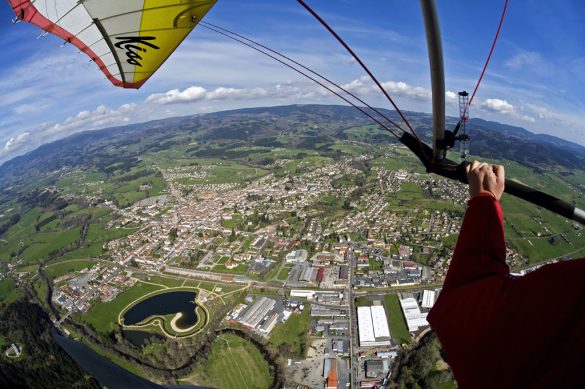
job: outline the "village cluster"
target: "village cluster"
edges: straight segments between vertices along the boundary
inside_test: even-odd
[[[285,323],[296,315],[309,315],[308,331],[310,342],[305,360],[288,359],[286,387],[369,388],[383,384],[388,378],[402,340],[393,333],[392,324],[398,321],[406,324],[408,336],[417,337],[428,327],[426,316],[436,299],[452,253],[444,241],[459,232],[467,193],[463,186],[402,170],[393,171],[375,165],[376,181],[364,192],[354,196],[360,188],[353,179],[361,173],[354,165],[370,161],[371,157],[364,155],[301,171],[293,177],[270,174],[242,183],[216,183],[211,179],[214,166],[184,166],[163,170],[169,193],[139,201],[127,208],[119,208],[111,200],[95,205],[110,208],[115,216],[106,228],[136,228],[129,236],[106,243],[104,261],[87,270],[56,280],[53,301],[69,313],[87,312],[92,304],[111,301],[121,292],[132,286],[141,275],[171,274],[180,277],[266,288],[265,294],[250,294],[226,314],[225,321],[268,339],[277,325]],[[421,197],[448,202],[453,207],[435,210],[413,205],[405,211],[400,195],[409,188],[417,188]],[[397,295],[400,308],[391,312],[384,297],[388,292]],[[343,207],[335,206],[336,198],[343,202]],[[509,252],[512,262],[518,257]],[[331,215],[323,211],[332,207]]]

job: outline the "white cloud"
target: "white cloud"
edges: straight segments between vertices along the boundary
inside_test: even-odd
[[[507,101],[505,100],[495,98],[491,98],[485,100],[478,103],[477,106],[480,110],[513,117],[525,121],[532,123],[536,121],[534,117],[527,115],[523,114],[523,110],[521,106],[519,109]]]
[[[12,137],[5,143],[4,148],[5,151],[10,151],[22,144],[25,143],[30,134],[29,132],[24,132],[14,137]]]
[[[546,120],[550,120],[559,121],[561,120],[559,115],[551,111],[549,108],[530,103],[524,103],[525,107],[533,112],[537,115],[539,119]]]
[[[282,86],[278,85],[272,91],[262,88],[232,88],[220,87],[212,91],[208,91],[204,88],[199,86],[192,86],[182,91],[177,89],[171,90],[165,93],[156,93],[147,97],[146,102],[166,105],[167,104],[194,103],[203,100],[217,100],[240,99],[251,99],[262,98],[272,96],[283,96]]]
[[[555,72],[555,68],[538,52],[528,51],[521,51],[506,61],[505,66],[510,69],[518,71],[532,72],[541,75],[545,75],[549,76]]]
[[[202,113],[235,108],[280,104],[305,103],[340,103],[325,89],[309,82],[289,82],[268,87],[241,88],[231,87],[219,87],[209,90],[201,86],[193,85],[182,90],[174,89],[164,92],[150,94],[141,102],[121,105],[115,109],[102,104],[91,110],[83,110],[61,121],[41,124],[3,138],[4,146],[0,151],[0,161],[31,150],[41,144],[60,139],[78,132],[92,130],[186,114]],[[476,100],[474,107],[489,119],[502,120],[502,115],[515,120],[534,123],[536,117],[541,120],[551,120],[555,118],[555,114],[543,107],[525,103],[518,107],[504,99],[491,98],[483,101]],[[432,97],[430,89],[412,85],[402,81],[387,81],[382,84],[391,96],[396,98],[397,103],[403,108],[407,102],[418,102],[419,106],[429,106]],[[375,85],[365,76],[342,85],[346,89],[379,106],[382,101],[382,95]],[[456,106],[458,99],[457,92],[447,91],[445,95],[447,103],[452,106]],[[21,111],[26,111],[32,107],[22,106]]]
[[[447,91],[446,94],[446,99],[449,101],[458,101],[458,94],[452,91]]]
[[[404,82],[399,82],[389,81],[382,83],[382,86],[392,95],[407,97],[411,98],[416,100],[427,101],[431,100],[432,94],[430,90],[422,87],[418,87],[412,86]]]
[[[146,102],[151,103],[166,104],[185,103],[198,101],[204,99],[207,92],[204,88],[196,86],[192,86],[182,91],[175,89],[171,90],[165,93],[158,93],[150,95],[146,100]]]
[[[487,110],[498,113],[505,114],[513,114],[517,111],[514,106],[505,100],[497,99],[487,99],[481,103],[481,107]]]
[[[506,61],[505,65],[510,68],[516,70],[521,69],[528,65],[534,65],[540,63],[542,60],[542,56],[537,52],[524,51],[515,55],[511,58]]]
[[[430,90],[426,88],[418,86],[414,86],[402,81],[388,81],[380,83],[382,86],[391,97],[400,97],[412,99],[418,101],[430,101],[432,97],[432,94]],[[361,95],[368,95],[381,93],[378,88],[368,77],[364,76],[341,86],[347,90],[353,93]]]
[[[62,134],[66,136],[76,132],[87,130],[93,130],[113,126],[130,121],[129,115],[134,114],[140,107],[136,104],[125,104],[116,109],[112,109],[104,105],[100,105],[94,111],[81,111],[76,115],[68,118],[61,122],[51,125],[44,125],[40,130],[48,135],[51,134]]]
[[[211,101],[244,100],[249,101],[254,100],[271,98],[284,99],[314,98],[320,96],[329,96],[327,92],[312,84],[306,83],[289,83],[287,84],[279,84],[269,88],[243,88],[221,87],[209,91],[202,87],[198,86],[192,86],[183,90],[174,89],[164,93],[156,93],[147,97],[145,103],[164,105],[173,104],[181,104],[194,103],[204,101]]]

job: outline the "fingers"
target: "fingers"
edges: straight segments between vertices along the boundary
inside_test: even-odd
[[[501,180],[505,180],[505,170],[503,165],[494,165],[493,168],[495,174],[497,178]]]
[[[467,165],[466,168],[466,172],[468,175],[477,168],[480,164],[480,162],[476,160],[475,159],[472,163]]]
[[[499,200],[504,190],[505,174],[503,165],[494,165],[487,163],[477,161],[473,161],[472,163],[466,166],[466,169],[470,194],[472,198],[481,193],[491,193],[495,199]]]
[[[503,179],[505,173],[504,172],[504,167],[501,165],[494,165],[487,163],[474,160],[471,164],[466,165],[466,173],[468,174],[474,171],[479,171],[484,172],[489,174],[494,173],[498,178],[502,177]]]
[[[478,166],[477,170],[482,172],[486,174],[492,173],[493,171],[491,165],[487,163],[482,163]]]

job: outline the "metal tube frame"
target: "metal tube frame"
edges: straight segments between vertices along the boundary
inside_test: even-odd
[[[443,55],[441,35],[436,7],[434,0],[420,0],[424,23],[426,32],[432,88],[433,133],[433,160],[440,161],[445,158],[446,149],[441,144],[444,139],[445,123],[445,85]]]

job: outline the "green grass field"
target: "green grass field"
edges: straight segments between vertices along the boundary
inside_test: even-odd
[[[36,235],[37,243],[33,244],[23,251],[22,258],[30,262],[35,262],[47,256],[55,251],[74,244],[79,239],[80,233],[79,227],[78,227],[60,232],[55,232],[39,233]]]
[[[217,284],[212,283],[202,282],[197,281],[198,283],[198,287],[205,290],[209,291],[213,291],[215,289],[216,285]],[[195,282],[195,280],[191,281],[194,282]]]
[[[575,257],[582,257],[585,253],[585,241],[581,232],[575,229],[573,223],[546,210],[532,205],[522,200],[509,196],[504,196],[501,201],[504,213],[506,238],[519,253],[527,257],[530,263],[535,263],[568,255]]]
[[[170,278],[172,277],[158,276],[150,276],[148,280],[145,281],[147,282],[156,284],[160,284],[166,286],[170,288],[179,287],[183,286],[184,280],[180,279]]]
[[[178,182],[186,185],[207,184],[240,183],[249,181],[260,178],[268,173],[266,170],[243,165],[235,161],[223,161],[222,159],[221,167],[214,163],[206,170],[207,176],[204,178],[191,178],[179,179]],[[201,164],[204,165],[203,161]]]
[[[232,269],[230,269],[226,268],[224,264],[219,264],[215,266],[214,266],[212,270],[214,272],[230,274],[236,274],[240,275],[245,274],[248,268],[248,264],[238,264],[238,266]]]
[[[34,280],[33,285],[33,287],[37,295],[37,296],[43,305],[44,305],[47,300],[48,292],[49,292],[49,288],[46,282],[42,278],[38,277]]]
[[[201,383],[207,386],[212,386],[221,389],[239,389],[243,388],[256,389],[266,389],[270,388],[272,380],[268,363],[262,356],[259,350],[250,342],[238,336],[229,334],[224,334],[219,336],[212,346],[212,349],[207,362],[203,367],[200,372],[204,377]]]
[[[362,306],[372,306],[374,301],[364,296],[360,296],[360,297],[355,298],[355,305],[359,307]]]
[[[86,241],[95,242],[106,242],[111,240],[118,239],[124,237],[133,233],[137,228],[136,226],[132,226],[120,228],[116,228],[106,229],[105,224],[107,223],[96,223],[89,226],[88,232],[86,237]]]
[[[354,155],[362,155],[366,153],[367,149],[366,148],[347,143],[348,142],[336,142],[334,145],[329,147],[332,150],[336,150],[340,151],[345,154]]]
[[[301,357],[305,355],[308,346],[307,343],[307,331],[310,324],[310,305],[305,303],[305,308],[301,314],[293,314],[284,324],[278,323],[273,330],[268,342],[282,351],[283,355],[287,355]]]
[[[391,336],[395,342],[399,344],[410,343],[411,339],[399,301],[398,295],[394,294],[385,294],[383,304],[386,311],[388,321],[390,326]]]
[[[265,280],[271,280],[276,277],[277,277],[279,270],[280,266],[280,262],[277,262],[270,270],[262,275],[262,279]]]
[[[80,231],[78,227],[65,230],[60,227],[51,230],[48,225],[39,230],[34,227],[40,218],[45,217],[49,214],[37,208],[33,208],[23,215],[18,223],[9,229],[0,242],[0,260],[8,260],[11,256],[21,252],[20,257],[30,262],[35,262],[49,255],[50,253],[73,244],[78,240]],[[50,225],[56,225],[56,221]]]
[[[231,229],[235,228],[240,224],[241,224],[243,219],[241,214],[237,213],[232,215],[232,219],[230,220],[222,220],[221,224],[222,224],[223,227]]]
[[[105,222],[111,218],[109,209],[98,207],[81,208],[76,204],[71,204],[64,208],[58,213],[51,211],[43,211],[38,208],[33,208],[23,215],[19,223],[11,227],[0,242],[0,260],[7,260],[11,257],[17,255],[29,262],[36,262],[61,252],[61,259],[76,259],[96,257],[102,254],[102,246],[107,241],[129,235],[136,230],[135,226],[117,229],[105,229]],[[81,224],[78,220],[87,220],[89,217],[91,221],[85,240],[79,248],[75,248],[80,239]],[[47,218],[59,216],[45,225]]]
[[[3,304],[8,304],[21,298],[25,295],[21,288],[17,288],[13,280],[11,279],[5,279],[0,282],[0,302],[5,303]]]
[[[95,243],[88,246],[81,247],[70,252],[58,258],[62,261],[69,260],[74,260],[88,258],[95,258],[100,256],[103,252],[102,243]]]
[[[86,259],[82,259],[78,260],[71,260],[63,261],[51,264],[46,266],[45,272],[54,279],[67,274],[80,271],[80,270],[87,269],[93,266],[96,262]]]
[[[282,281],[286,280],[290,272],[291,268],[285,267],[278,273],[277,279]]]

